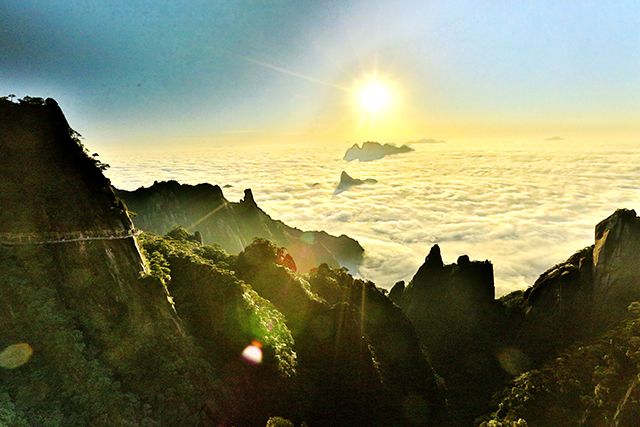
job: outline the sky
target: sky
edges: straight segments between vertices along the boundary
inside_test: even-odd
[[[370,139],[400,142],[419,138],[468,139],[478,138],[543,140],[551,137],[632,140],[640,135],[640,5],[635,1],[408,1],[130,1],[0,1],[0,93],[57,98],[73,127],[97,150],[184,148],[240,144],[293,143],[340,143]],[[357,87],[373,75],[384,81],[392,96],[388,109],[374,117],[364,113],[357,103]]]

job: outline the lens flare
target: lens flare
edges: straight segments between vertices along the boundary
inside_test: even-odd
[[[526,354],[520,350],[515,348],[504,348],[496,354],[499,363],[503,370],[513,376],[516,376],[529,369],[531,364],[530,360]]]
[[[18,343],[7,346],[0,354],[0,367],[8,369],[14,369],[28,362],[33,353],[33,349],[29,343]]]
[[[244,360],[248,363],[254,365],[260,364],[263,358],[262,345],[259,341],[254,341],[243,350],[241,355]]]

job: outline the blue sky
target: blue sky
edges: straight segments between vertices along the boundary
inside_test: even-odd
[[[640,111],[640,5],[634,1],[432,1],[356,2],[206,1],[178,2],[150,1],[0,1],[0,93],[52,97],[59,101],[75,128],[100,147],[157,146],[174,143],[192,146],[298,139],[343,142],[361,137],[386,138],[505,136],[591,132],[632,137],[639,135]],[[396,82],[402,95],[393,125],[363,130],[354,117],[349,94],[332,86],[348,87],[374,69]]]

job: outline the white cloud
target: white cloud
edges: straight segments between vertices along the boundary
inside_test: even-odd
[[[375,162],[347,163],[340,159],[346,147],[286,147],[279,151],[254,147],[250,149],[218,148],[214,152],[165,156],[150,154],[141,158],[120,157],[105,159],[112,167],[107,171],[116,186],[131,189],[159,180],[174,179],[184,183],[233,184],[223,192],[231,201],[242,198],[244,188],[252,188],[257,203],[272,217],[302,229],[322,229],[337,235],[344,233],[358,239],[367,251],[361,274],[387,289],[397,280],[409,280],[423,261],[432,244],[439,242],[446,262],[454,262],[460,254],[469,254],[472,259],[490,259],[494,265],[498,295],[528,286],[547,268],[565,259],[579,249],[592,243],[594,225],[619,207],[638,208],[640,153],[633,147],[591,149],[587,146],[564,144],[560,147],[465,146],[451,142],[447,144],[419,144],[414,152],[388,157]],[[335,198],[332,193],[343,169],[351,175],[378,179],[378,184],[355,187]]]

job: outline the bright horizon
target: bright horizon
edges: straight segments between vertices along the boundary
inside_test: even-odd
[[[0,42],[0,93],[57,98],[72,124],[86,138],[87,144],[97,151],[184,149],[193,150],[221,145],[264,143],[344,143],[371,140],[400,143],[425,138],[465,141],[486,140],[540,141],[555,136],[585,143],[636,142],[640,131],[640,10],[633,1],[562,3],[543,1],[519,4],[407,1],[392,5],[384,2],[273,3],[268,4],[212,2],[184,7],[146,2],[126,3],[44,4],[28,1],[5,4],[0,19],[5,32]],[[391,103],[373,117],[363,120],[362,106],[353,101],[359,84],[373,74],[380,76],[389,90]]]

